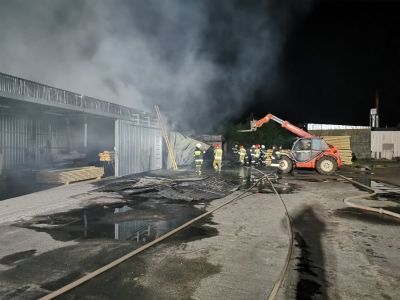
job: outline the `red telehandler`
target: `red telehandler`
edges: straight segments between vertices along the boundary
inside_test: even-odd
[[[289,154],[281,153],[281,158],[279,162],[279,169],[284,173],[290,173],[294,168],[315,169],[321,174],[328,175],[333,174],[336,170],[342,166],[342,161],[338,150],[335,146],[328,144],[321,138],[313,135],[292,124],[277,117],[271,114],[268,114],[260,120],[255,120],[251,121],[251,130],[239,130],[242,132],[255,131],[264,124],[272,120],[276,122],[286,129],[299,137],[293,144]]]

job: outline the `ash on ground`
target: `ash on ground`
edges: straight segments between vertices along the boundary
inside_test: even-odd
[[[189,176],[185,173],[180,173],[179,176],[171,177],[152,176],[148,175],[140,177],[128,177],[121,179],[111,181],[96,190],[102,192],[115,192],[130,200],[147,198],[156,199],[164,199],[172,201],[185,201],[189,202],[196,201],[208,201],[224,197],[229,194],[237,188],[237,184],[230,180],[222,177],[217,174],[213,174],[202,177]]]

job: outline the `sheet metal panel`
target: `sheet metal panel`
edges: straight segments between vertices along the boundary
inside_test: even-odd
[[[115,177],[123,176],[162,168],[162,137],[161,130],[155,124],[151,124],[149,120],[140,120],[136,122],[132,122],[123,120],[117,120],[115,123]]]
[[[9,116],[2,116],[0,119],[0,152],[3,157],[3,164],[2,169],[7,169],[17,165],[22,164],[27,160],[27,148],[29,144],[30,134],[29,130],[31,126],[31,121],[24,119],[20,119]]]
[[[154,117],[154,116],[142,111],[114,103],[57,88],[6,74],[0,72],[0,95],[9,98],[43,104],[95,114],[102,115],[115,118],[131,120],[135,119],[137,115]]]
[[[385,158],[390,159],[392,155],[392,157],[400,157],[400,131],[371,131],[371,147],[372,157],[377,159],[381,158]],[[394,146],[393,154],[386,153],[388,151],[383,151],[383,144],[393,144]]]
[[[34,120],[10,115],[5,117],[4,115],[0,117],[0,152],[3,157],[3,164],[2,169],[9,169],[20,166],[37,166],[43,163],[50,163],[52,155],[67,150],[67,140],[59,124],[45,120]]]

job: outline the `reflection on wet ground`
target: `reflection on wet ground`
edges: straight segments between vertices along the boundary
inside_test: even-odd
[[[53,278],[38,279],[35,285],[51,290],[56,289],[69,282],[82,276],[86,270],[92,270],[103,264],[139,247],[204,212],[207,205],[212,200],[223,197],[238,187],[243,190],[250,188],[263,175],[254,168],[224,168],[219,175],[212,170],[204,170],[203,177],[196,180],[194,172],[180,172],[178,176],[165,178],[148,176],[147,181],[141,181],[138,176],[124,179],[108,180],[105,186],[97,182],[97,187],[104,192],[115,192],[124,196],[123,203],[113,205],[89,207],[68,212],[37,217],[30,222],[17,225],[48,234],[57,240],[64,241],[74,240],[82,242],[69,247],[65,247],[37,255],[34,249],[9,255],[2,258],[0,263],[17,266],[3,274],[3,278],[10,278],[20,285],[32,282],[31,278],[21,280],[21,274],[26,274],[28,269],[33,273],[26,276],[34,278],[36,270],[54,270]],[[297,254],[294,267],[298,276],[296,288],[296,298],[301,299],[326,296],[327,290],[324,255],[321,241],[325,225],[312,208],[308,208],[293,217],[295,226]],[[147,266],[142,261],[142,268],[138,257],[121,266],[125,272],[118,268],[105,276],[103,281],[93,281],[93,285],[83,286],[81,296],[102,290],[101,294],[114,293],[108,285],[113,277],[113,283],[120,284],[119,298],[127,298],[131,295],[140,295],[143,289],[139,289],[136,280]],[[285,176],[286,182],[294,178],[296,184],[279,182],[275,184],[279,193],[290,193],[298,191],[309,182],[333,182],[332,177],[317,175],[313,172],[298,173]],[[179,242],[205,238],[218,235],[218,230],[212,226],[211,217],[197,223],[171,238],[168,242]],[[187,262],[173,261],[173,267],[187,270],[185,278],[191,275],[189,266],[196,270],[205,266],[204,262],[191,261]],[[55,265],[58,257],[68,257],[68,265],[75,265],[69,262],[73,257],[79,257],[74,264],[83,264],[78,268],[72,268],[62,273],[67,267],[61,264]],[[371,217],[346,208],[335,213],[342,217],[353,218],[367,218]],[[266,180],[254,187],[253,192],[273,193]],[[83,261],[79,254],[95,247],[107,250],[91,253]],[[218,267],[209,264],[204,276],[220,271]],[[387,217],[374,214],[374,218],[388,226]],[[182,278],[178,278],[176,286],[182,288]],[[272,178],[277,177],[272,170],[266,169]],[[386,190],[386,197],[398,195]],[[168,269],[164,274],[171,276],[173,270]],[[305,182],[299,186],[297,180]],[[131,293],[127,293],[131,287]]]
[[[63,241],[93,239],[111,239],[125,241],[130,241],[142,244],[155,239],[161,235],[204,212],[208,201],[228,195],[237,185],[241,189],[248,189],[256,183],[253,192],[272,193],[271,187],[266,179],[256,182],[264,175],[253,168],[242,168],[238,169],[225,169],[221,174],[209,173],[203,180],[173,181],[161,178],[149,177],[144,180],[136,178],[128,178],[124,180],[109,181],[105,186],[98,189],[102,191],[118,192],[126,198],[124,203],[102,206],[93,206],[62,213],[35,217],[31,221],[16,225],[35,230],[39,232],[46,232],[56,240]],[[276,188],[279,193],[291,193],[300,187],[291,183],[280,184],[276,182]],[[268,172],[271,179],[277,181],[277,175],[272,172]],[[190,203],[196,198],[196,204],[203,205],[202,210]],[[135,191],[145,189],[149,189],[140,195]],[[126,192],[134,189],[134,193]]]
[[[96,190],[104,192],[117,192],[124,197],[123,203],[104,206],[93,206],[62,213],[35,217],[32,221],[16,225],[47,233],[57,240],[63,241],[93,239],[111,239],[123,241],[130,241],[141,244],[153,240],[168,231],[203,213],[208,202],[225,196],[231,193],[238,186],[238,176],[236,171],[227,169],[222,174],[210,173],[201,178],[189,174],[177,173],[180,177],[168,178],[151,176],[133,177],[107,181],[103,186],[99,186]],[[202,234],[195,232],[197,236]]]
[[[111,239],[125,241],[132,241],[138,243],[144,243],[153,240],[168,231],[201,214],[204,210],[195,207],[186,203],[171,203],[167,201],[159,201],[150,199],[141,203],[135,203],[129,202],[126,204],[114,205],[110,207],[97,206],[46,216],[36,218],[27,224],[19,225],[41,232],[45,232],[51,235],[56,240],[64,241],[82,239]]]
[[[400,220],[390,216],[383,214],[379,214],[374,212],[370,212],[351,207],[347,207],[335,210],[334,214],[339,217],[351,219],[370,223],[374,224],[385,225],[400,225]],[[393,208],[395,207],[385,207],[383,208],[394,212],[399,211],[399,207]]]
[[[142,244],[152,240],[204,212],[208,201],[225,196],[231,192],[235,186],[239,185],[241,189],[247,189],[259,180],[262,174],[251,168],[242,168],[238,170],[226,169],[220,174],[211,173],[203,180],[174,182],[158,178],[148,178],[147,182],[134,179],[119,180],[114,183],[109,181],[106,186],[98,188],[103,191],[118,192],[124,195],[126,201],[123,203],[104,206],[93,206],[62,213],[36,217],[30,221],[17,225],[50,234],[55,240],[63,241],[93,239],[110,239],[133,242]],[[254,187],[254,192],[272,193],[270,186],[266,180],[262,180]],[[293,184],[277,184],[276,188],[281,193],[290,193],[299,187]],[[127,190],[140,189],[144,188],[152,189],[140,195],[136,193],[128,193]],[[199,208],[193,205],[192,199],[202,199],[195,202],[204,208]],[[209,235],[211,230],[206,230],[205,235]],[[201,235],[198,229],[194,235]],[[187,230],[187,238],[191,231]]]
[[[355,177],[351,177],[351,179],[364,185],[376,191],[380,194],[386,194],[391,197],[397,196],[395,197],[399,198],[400,196],[400,187],[395,186],[378,181],[372,179],[366,176],[353,176]],[[356,184],[352,183],[354,187],[362,191],[370,191]],[[346,182],[345,180],[341,179],[339,180]]]
[[[35,248],[30,250],[18,252],[5,256],[0,259],[0,264],[6,265],[10,265],[16,262],[33,256],[36,252]]]
[[[260,179],[265,173],[274,184],[274,186],[278,193],[283,194],[287,194],[291,193],[300,188],[300,186],[296,184],[290,183],[279,183],[280,176],[276,170],[277,169],[260,169],[264,173],[260,173],[257,169],[248,167],[241,167],[238,174],[239,182],[239,189],[246,190],[252,188],[252,192],[267,193],[274,193],[274,192],[269,182],[266,178],[261,180]]]

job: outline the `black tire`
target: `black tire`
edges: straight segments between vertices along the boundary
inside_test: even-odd
[[[335,173],[338,167],[336,159],[332,157],[328,156],[323,156],[322,158],[317,161],[316,168],[318,172],[319,173],[325,175],[331,175]]]
[[[279,164],[279,169],[281,173],[285,174],[290,173],[293,169],[293,163],[291,159],[288,156],[284,156],[280,159]]]

